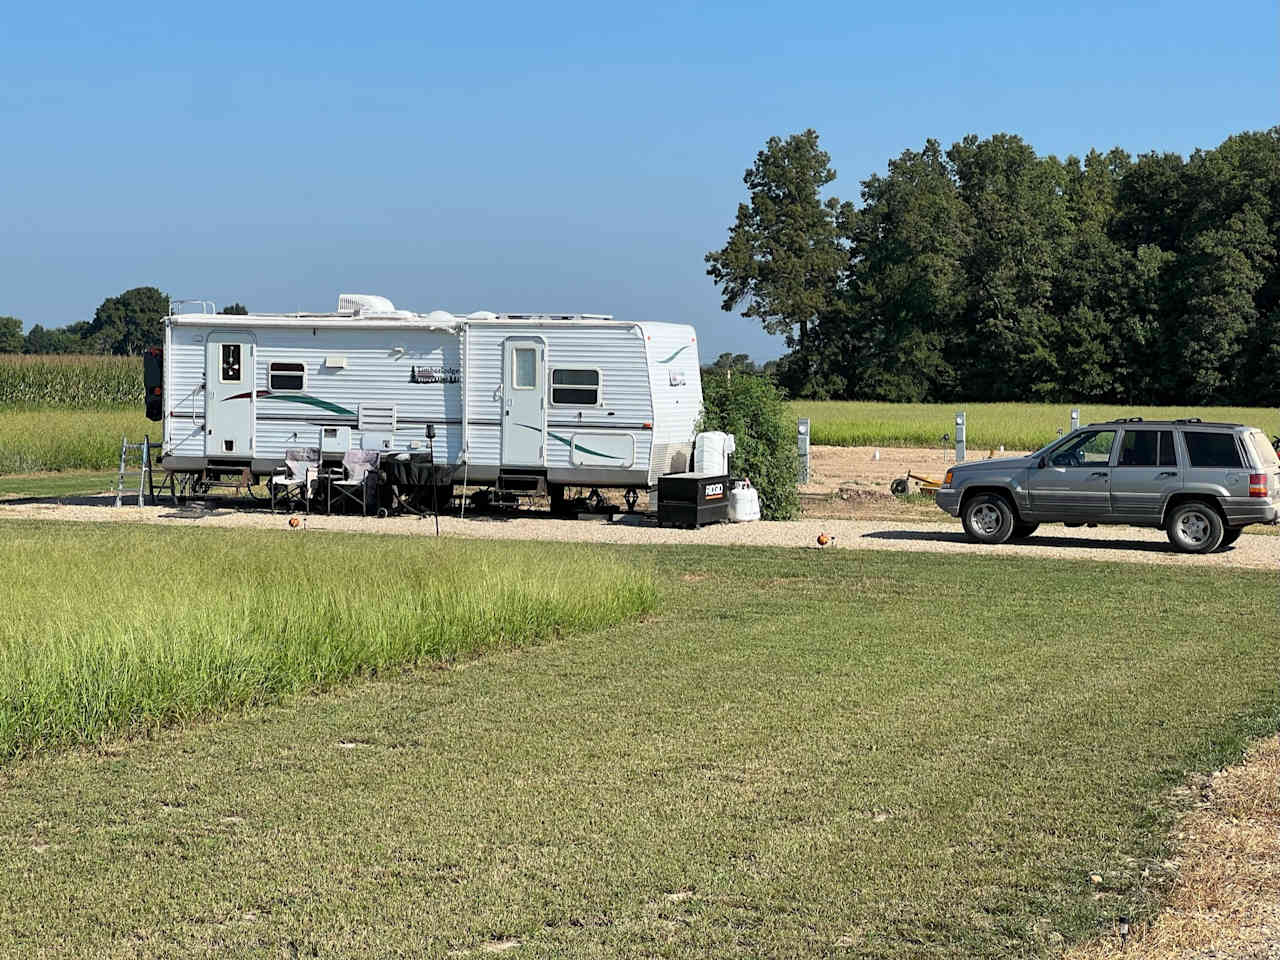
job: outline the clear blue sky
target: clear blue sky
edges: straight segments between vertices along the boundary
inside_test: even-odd
[[[856,199],[860,181],[907,147],[1007,130],[1058,156],[1118,145],[1132,152],[1215,147],[1227,134],[1280,123],[1280,32],[1275,1],[1104,3],[565,3],[259,3],[68,3],[7,5],[0,17],[0,312],[51,327],[90,317],[101,299],[138,284],[263,310],[330,309],[339,292],[377,292],[410,309],[609,312],[624,318],[692,322],[700,329],[704,358],[729,349],[765,359],[783,350],[753,322],[723,313],[701,257],[723,241],[745,191],[740,177],[768,136],[816,128],[839,174],[833,193]]]

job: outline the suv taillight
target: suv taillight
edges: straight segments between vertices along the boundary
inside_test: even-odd
[[[1249,479],[1249,497],[1262,497],[1264,498],[1268,496],[1268,489],[1267,476],[1264,474],[1250,474]]]

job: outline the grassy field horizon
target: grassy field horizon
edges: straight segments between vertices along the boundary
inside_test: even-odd
[[[1055,439],[1059,430],[1069,430],[1071,409],[1079,409],[1081,425],[1121,417],[1140,417],[1153,420],[1198,417],[1207,421],[1239,422],[1265,430],[1269,437],[1280,433],[1280,409],[1214,406],[1092,405],[1088,404],[959,402],[946,404],[896,403],[849,401],[796,401],[789,402],[794,416],[811,418],[811,439],[814,444],[840,446],[939,447],[954,445],[956,413],[965,411],[967,444],[972,451],[1004,447],[1011,450],[1034,450]],[[945,433],[951,438],[945,445],[940,439]]]
[[[159,443],[162,425],[145,419],[142,402],[141,361],[138,357],[0,355],[0,476],[49,471],[110,469],[118,463],[121,435],[138,442],[146,433]],[[941,447],[943,433],[955,437],[955,412],[965,410],[970,449],[1033,449],[1048,442],[1069,425],[1070,409],[1080,408],[1082,423],[1120,417],[1140,416],[1151,419],[1191,416],[1257,425],[1272,435],[1280,433],[1280,409],[1219,406],[1177,406],[962,402],[941,404],[795,400],[789,404],[792,415],[812,419],[812,443],[838,446]]]
[[[0,886],[0,956],[101,956],[454,954],[504,948],[526,957],[1058,956],[1064,946],[1159,909],[1169,876],[1170,833],[1187,775],[1236,761],[1247,743],[1280,727],[1271,574],[1089,562],[1038,561],[1034,589],[1009,589],[1026,578],[1022,560],[845,551],[598,546],[575,555],[573,574],[587,581],[619,561],[652,574],[659,594],[653,613],[608,626],[565,631],[537,646],[496,649],[455,670],[412,669],[164,730],[145,740],[116,741],[0,764],[0,858],[13,882]],[[555,545],[537,544],[544,563],[567,564]],[[238,542],[243,531],[202,531],[212,541]],[[87,541],[110,531],[74,527]]]

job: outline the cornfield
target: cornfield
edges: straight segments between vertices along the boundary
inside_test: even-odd
[[[141,358],[104,355],[34,355],[0,354],[0,407],[36,407],[70,409],[98,409],[131,406],[140,409],[144,396]]]

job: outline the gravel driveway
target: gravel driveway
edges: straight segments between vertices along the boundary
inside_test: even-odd
[[[1280,536],[1244,535],[1233,548],[1203,557],[1174,553],[1162,531],[1124,527],[1072,528],[1047,525],[1027,541],[995,547],[968,543],[957,521],[937,523],[823,519],[714,525],[695,531],[660,528],[638,516],[621,515],[621,519],[564,520],[527,516],[440,517],[440,531],[444,536],[498,539],[576,541],[610,543],[665,543],[731,546],[783,546],[818,550],[816,539],[820,531],[836,537],[829,549],[860,549],[982,554],[996,556],[1080,559],[1280,570]],[[54,520],[138,522],[209,527],[278,529],[288,532],[287,517],[260,510],[241,510],[223,507],[207,510],[191,507],[111,507],[109,498],[94,498],[75,504],[27,501],[0,505],[0,518],[33,518]],[[385,519],[318,515],[307,517],[299,531],[309,530],[430,535],[435,532],[432,518],[396,517]]]

